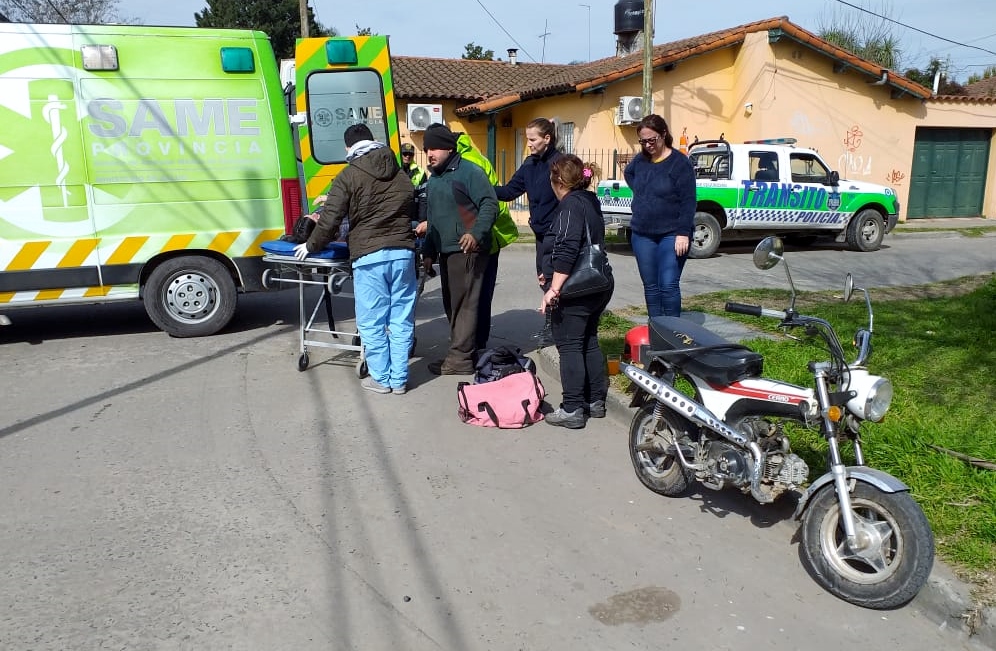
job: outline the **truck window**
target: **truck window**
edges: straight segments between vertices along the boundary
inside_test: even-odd
[[[749,161],[752,180],[763,181],[767,182],[779,180],[777,153],[771,152],[759,152],[753,151],[749,153]]]
[[[316,161],[323,165],[345,163],[346,150],[343,139],[344,130],[352,124],[365,123],[371,130],[376,140],[386,143],[388,139],[383,83],[379,73],[371,69],[355,70],[321,70],[311,73],[307,78],[307,117],[312,150]]]
[[[793,183],[817,183],[824,184],[828,183],[829,173],[830,172],[820,159],[810,154],[803,154],[791,153],[790,158],[791,175]]]

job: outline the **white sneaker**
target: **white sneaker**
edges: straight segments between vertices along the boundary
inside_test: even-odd
[[[361,387],[372,392],[380,394],[387,394],[392,392],[391,388],[381,384],[374,380],[372,377],[368,376],[361,381]]]

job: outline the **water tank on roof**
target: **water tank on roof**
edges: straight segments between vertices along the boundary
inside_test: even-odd
[[[644,24],[644,4],[643,0],[619,0],[614,7],[615,23],[614,34],[618,35],[623,34],[642,31]]]

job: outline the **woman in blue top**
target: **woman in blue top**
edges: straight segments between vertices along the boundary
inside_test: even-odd
[[[529,224],[535,236],[536,270],[539,286],[545,290],[549,285],[550,279],[544,275],[542,268],[543,240],[548,231],[558,200],[553,191],[550,180],[550,166],[561,154],[557,149],[556,124],[545,118],[536,118],[528,123],[525,131],[526,143],[530,153],[506,185],[494,186],[499,201],[511,202],[526,193],[530,213]],[[550,318],[548,313],[543,330],[533,336],[545,344],[551,340]]]
[[[689,250],[696,206],[696,187],[694,170],[687,156],[672,148],[673,138],[664,119],[652,113],[643,118],[636,127],[642,154],[634,157],[624,170],[624,177],[632,192],[631,245],[643,284],[648,316],[681,316],[680,278]]]

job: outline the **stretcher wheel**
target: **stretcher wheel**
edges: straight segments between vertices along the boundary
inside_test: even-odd
[[[273,289],[273,285],[271,284],[271,280],[273,269],[268,268],[263,271],[261,282],[264,289]]]
[[[299,357],[297,367],[299,371],[304,371],[308,368],[309,364],[309,357],[308,353],[304,353]]]
[[[366,377],[368,373],[368,368],[365,359],[362,359],[356,363],[355,370],[356,374],[359,379],[362,379]]]
[[[355,335],[352,339],[352,344],[350,345],[356,346],[360,346],[361,342],[360,337]]]

